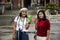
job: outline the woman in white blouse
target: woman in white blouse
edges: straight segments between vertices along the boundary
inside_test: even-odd
[[[27,8],[22,8],[21,10],[20,8],[19,15],[20,16],[16,16],[14,20],[14,25],[13,29],[14,27],[13,34],[14,36],[12,37],[17,38],[14,40],[29,40],[28,33],[27,33],[29,26],[28,20],[27,17]]]

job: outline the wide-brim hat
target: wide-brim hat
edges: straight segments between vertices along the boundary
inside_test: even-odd
[[[28,11],[28,9],[26,8],[22,8],[19,10],[19,14],[20,13],[23,11]]]
[[[40,10],[37,10],[37,15],[39,11],[46,11],[42,9],[38,9]]]

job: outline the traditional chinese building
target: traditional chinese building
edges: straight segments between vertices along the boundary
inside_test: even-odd
[[[35,5],[37,6],[35,7],[40,6],[46,6],[47,3],[56,3],[60,5],[59,2],[60,0],[15,0],[14,2],[14,6],[17,7],[29,7]]]
[[[60,7],[60,0],[0,0],[1,3],[1,1],[6,2],[4,3],[11,1],[12,2],[14,3],[12,3],[15,8],[20,7],[29,7],[34,5],[39,6],[46,6],[47,3],[55,3],[59,4]]]
[[[49,3],[54,3],[58,4],[59,8],[60,6],[60,0],[0,0],[0,2],[4,2],[6,5],[6,3],[10,5],[11,3],[11,8],[16,8],[27,7],[27,8],[30,7],[34,7],[32,6],[39,7],[47,7],[45,6]]]
[[[37,7],[47,7],[45,6],[49,3],[54,3],[58,4],[59,8],[60,6],[60,0],[0,0],[0,5],[2,1],[3,2],[3,6],[4,4],[3,9],[4,10],[4,6],[6,6],[6,4],[10,5],[11,10],[12,8],[16,8],[27,7],[27,8],[30,7],[34,7],[32,6]]]

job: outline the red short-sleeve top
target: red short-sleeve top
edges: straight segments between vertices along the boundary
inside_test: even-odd
[[[50,23],[48,19],[39,21],[40,22],[36,21],[38,19],[34,20],[37,22],[35,22],[37,25],[37,35],[40,36],[47,36],[47,30],[50,30]]]

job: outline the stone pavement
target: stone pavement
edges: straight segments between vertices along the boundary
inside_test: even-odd
[[[0,26],[0,40],[12,40],[12,30],[13,32],[12,26]],[[60,40],[60,24],[51,24],[51,38],[50,36],[51,40]],[[34,35],[36,34],[32,33],[29,33],[29,40],[34,40]],[[34,27],[34,23],[33,25],[32,23],[29,29],[30,32],[34,32],[35,31]]]

